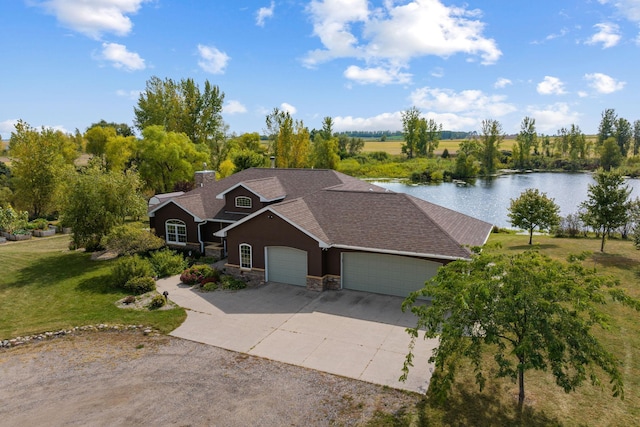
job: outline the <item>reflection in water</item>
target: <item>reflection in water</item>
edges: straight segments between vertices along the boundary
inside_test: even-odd
[[[557,173],[545,172],[541,173],[515,174],[475,180],[472,184],[465,186],[458,186],[454,183],[428,184],[413,185],[397,182],[373,181],[377,185],[398,192],[403,192],[431,202],[469,215],[502,227],[510,227],[507,214],[511,199],[515,199],[524,191],[529,188],[536,188],[554,200],[560,207],[560,215],[565,216],[578,211],[580,203],[587,199],[588,185],[595,183],[590,173]],[[626,181],[632,190],[631,198],[640,197],[640,179],[630,179]]]

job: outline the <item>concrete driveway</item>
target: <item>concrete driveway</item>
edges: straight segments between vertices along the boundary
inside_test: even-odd
[[[314,292],[292,285],[269,283],[264,286],[236,291],[202,292],[181,284],[177,276],[157,281],[158,292],[168,291],[170,299],[187,310],[187,320],[170,335],[177,337],[269,359],[368,382],[422,393],[426,392],[433,367],[426,362],[438,341],[420,339],[416,342],[414,362],[406,382],[398,382],[405,357],[408,351],[409,337],[404,328],[416,325],[414,314],[401,312],[402,298],[347,290]]]

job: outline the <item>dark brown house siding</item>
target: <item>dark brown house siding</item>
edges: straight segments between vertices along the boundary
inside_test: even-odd
[[[254,268],[265,269],[265,246],[286,246],[306,251],[308,259],[308,275],[322,277],[323,273],[323,254],[318,242],[300,231],[276,215],[270,212],[265,212],[235,228],[228,231],[227,236],[228,264],[239,265],[239,244],[246,243],[252,245],[252,262]]]
[[[156,235],[166,240],[166,229],[165,224],[167,220],[174,219],[182,221],[185,223],[187,231],[187,246],[192,247],[197,246],[198,251],[200,247],[200,243],[198,239],[198,227],[193,217],[175,204],[170,202],[155,212],[154,216],[150,218],[150,228],[155,229]]]
[[[224,210],[227,212],[251,214],[259,210],[263,207],[263,203],[261,203],[259,197],[250,191],[245,188],[240,186],[232,190],[225,194],[225,206]],[[250,198],[252,202],[252,208],[239,208],[235,206],[236,197],[241,196]]]

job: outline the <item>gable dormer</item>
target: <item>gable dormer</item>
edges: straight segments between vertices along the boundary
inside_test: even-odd
[[[257,211],[270,204],[284,200],[286,194],[279,180],[275,177],[244,181],[236,184],[216,196],[216,199],[225,199],[225,211],[231,213],[250,214]]]

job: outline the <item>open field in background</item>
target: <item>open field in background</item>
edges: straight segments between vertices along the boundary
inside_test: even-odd
[[[154,327],[164,332],[169,332],[181,324],[186,316],[183,309],[152,311],[123,310],[116,307],[115,302],[128,294],[109,285],[109,277],[113,261],[92,261],[88,253],[68,250],[69,235],[59,235],[54,237],[38,238],[23,242],[6,243],[0,246],[0,263],[2,270],[0,277],[0,339],[101,323],[116,324],[141,324]]]
[[[366,138],[363,150],[364,153],[379,151],[384,151],[392,155],[397,155],[402,154],[401,148],[405,141],[397,140],[389,140],[385,141],[373,140],[368,140]],[[460,143],[464,140],[461,139],[456,139],[452,140],[441,140],[435,154],[441,154],[445,148],[452,154],[456,152]],[[500,149],[511,150],[515,143],[515,139],[505,139],[500,145]]]

